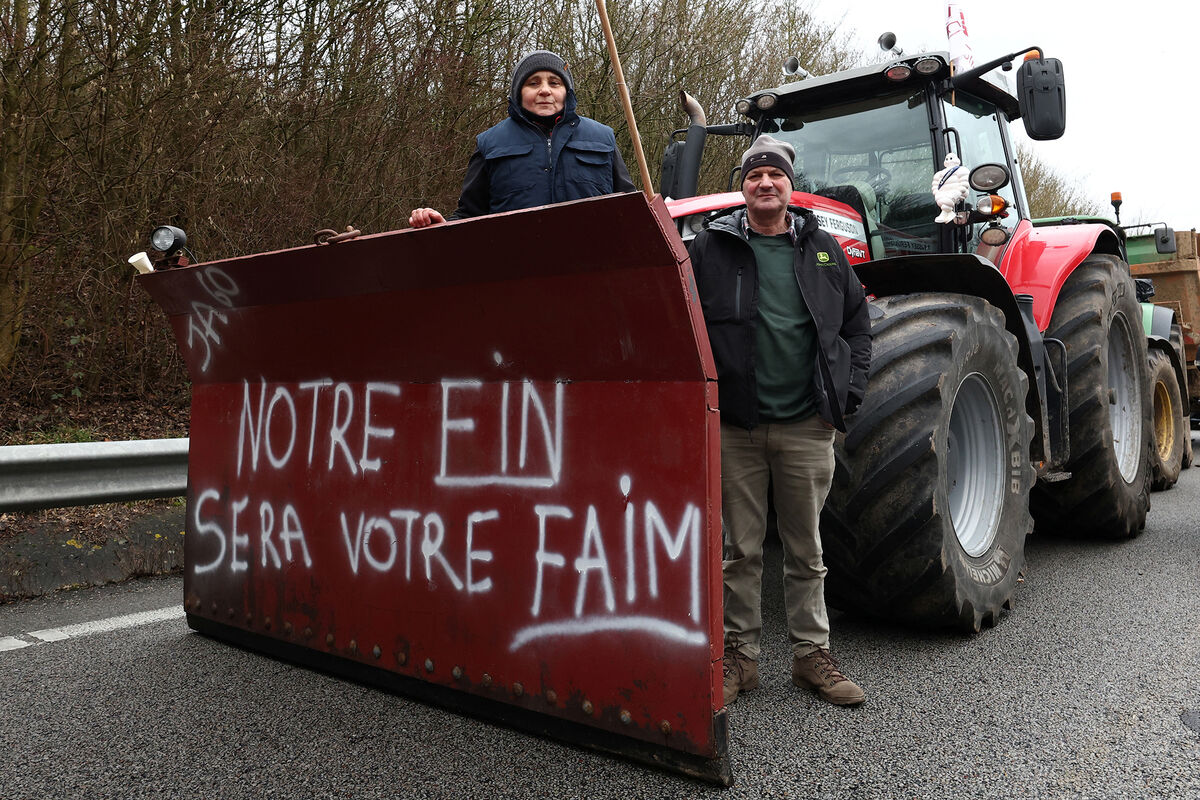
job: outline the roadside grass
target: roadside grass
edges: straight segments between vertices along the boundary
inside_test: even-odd
[[[22,445],[68,443],[80,443],[101,441],[103,437],[98,437],[95,431],[88,428],[75,425],[68,422],[58,422],[44,429],[38,429],[10,434],[8,445]]]

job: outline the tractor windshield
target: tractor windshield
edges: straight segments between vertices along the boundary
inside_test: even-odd
[[[856,209],[865,219],[873,258],[936,252],[938,243],[937,209],[930,188],[933,173],[942,166],[935,163],[933,141],[924,91],[890,95],[812,110],[787,110],[780,116],[764,120],[761,131],[792,144],[796,150],[795,168],[797,189],[837,199]]]
[[[958,152],[964,166],[971,168],[987,163],[1008,165],[1013,174],[1013,181],[995,191],[1007,201],[1010,209],[1007,215],[996,220],[996,224],[1013,231],[1024,210],[1024,197],[1019,195],[1020,177],[1015,160],[1007,149],[1002,130],[1006,122],[995,105],[976,98],[964,92],[952,92],[942,97],[943,109],[949,130],[954,133],[953,148]],[[968,229],[966,251],[971,253],[979,243],[979,235],[985,226],[975,225]]]

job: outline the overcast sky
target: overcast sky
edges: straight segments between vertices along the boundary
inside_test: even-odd
[[[1112,191],[1122,191],[1121,223],[1164,221],[1176,229],[1200,228],[1200,193],[1192,178],[1198,174],[1195,150],[1200,139],[1200,90],[1195,69],[1200,31],[1200,2],[1151,0],[1120,5],[1076,0],[1008,0],[1002,3],[965,0],[958,5],[965,13],[970,42],[977,64],[1034,44],[1063,62],[1067,101],[1066,135],[1055,141],[1031,143],[1040,158],[1110,212],[1109,197]],[[895,33],[906,54],[947,49],[945,26],[947,2],[940,0],[812,0],[816,17],[856,32],[853,43],[873,57],[879,53],[875,39],[887,29]],[[1029,144],[1018,121],[1019,139]]]

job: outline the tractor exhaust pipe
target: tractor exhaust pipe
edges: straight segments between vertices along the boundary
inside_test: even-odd
[[[703,108],[696,99],[685,91],[681,89],[680,94],[681,103],[685,111],[688,114],[691,126],[706,126],[706,116]]]

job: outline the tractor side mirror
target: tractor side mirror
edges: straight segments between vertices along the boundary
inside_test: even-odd
[[[1037,58],[1024,61],[1017,72],[1017,89],[1020,108],[1026,131],[1030,138],[1036,140],[1050,140],[1060,138],[1065,130],[1065,86],[1061,61],[1053,58]]]
[[[659,189],[664,198],[678,199],[676,183],[679,163],[685,143],[677,140],[669,143],[664,150]]]
[[[1177,252],[1177,248],[1175,234],[1172,228],[1165,226],[1155,229],[1155,244],[1157,253],[1162,254],[1173,254]]]

